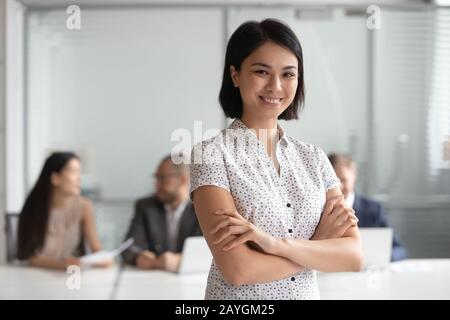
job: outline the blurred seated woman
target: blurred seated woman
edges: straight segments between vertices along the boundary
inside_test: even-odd
[[[29,265],[38,267],[58,269],[65,269],[71,265],[80,265],[79,255],[83,254],[84,241],[85,239],[91,251],[95,252],[103,250],[97,234],[92,203],[80,195],[80,159],[72,152],[56,152],[48,157],[37,181],[26,200],[19,218],[17,258],[21,260],[27,260]],[[95,266],[99,267],[109,267],[113,260],[109,260]]]

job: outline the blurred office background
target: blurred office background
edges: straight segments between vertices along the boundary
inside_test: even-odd
[[[152,175],[160,159],[180,142],[171,140],[173,130],[183,128],[191,132],[192,144],[200,141],[202,136],[194,133],[194,121],[202,120],[202,133],[211,128],[221,129],[228,125],[217,102],[227,39],[240,23],[250,19],[279,18],[292,27],[302,43],[305,63],[306,104],[298,122],[281,122],[292,137],[321,146],[324,150],[351,153],[359,165],[358,192],[383,202],[388,210],[388,218],[402,239],[412,258],[431,258],[450,257],[450,8],[437,1],[401,0],[363,2],[359,1],[243,0],[218,3],[212,0],[178,1],[135,0],[131,1],[102,0],[76,1],[81,9],[81,30],[71,30],[66,27],[67,9],[74,1],[58,0],[7,0],[0,4],[0,226],[7,227],[8,234],[14,234],[14,225],[9,218],[20,211],[27,193],[34,183],[48,153],[54,150],[73,150],[81,156],[83,164],[83,193],[94,201],[99,231],[105,247],[111,250],[121,242],[132,214],[134,200],[154,191]],[[379,28],[368,27],[368,18],[379,9]],[[6,255],[7,235],[2,233],[0,239],[2,260]]]

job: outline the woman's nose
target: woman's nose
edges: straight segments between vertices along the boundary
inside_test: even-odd
[[[268,91],[272,92],[276,92],[281,90],[282,86],[281,83],[281,79],[277,76],[272,76],[267,86]]]

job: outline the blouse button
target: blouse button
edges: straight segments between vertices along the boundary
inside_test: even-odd
[[[293,230],[292,229],[288,229],[289,234],[290,233],[293,233]]]
[[[291,203],[287,203],[287,207],[290,208],[291,207]]]
[[[295,281],[295,277],[291,277],[291,281]]]

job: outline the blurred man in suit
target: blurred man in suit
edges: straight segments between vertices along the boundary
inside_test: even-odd
[[[357,166],[350,156],[341,154],[333,153],[328,156],[338,178],[340,179],[342,192],[346,200],[348,205],[352,207],[356,213],[356,215],[359,220],[358,225],[360,228],[369,227],[389,227],[385,210],[381,204],[377,202],[355,194],[354,189],[357,176]],[[402,245],[398,236],[394,233],[391,261],[401,260],[407,258],[407,251]]]
[[[131,222],[126,238],[133,238],[135,243],[121,255],[126,263],[135,265],[142,269],[161,269],[175,272],[178,268],[185,239],[190,236],[198,236],[202,235],[196,216],[193,205],[189,198],[189,170],[186,164],[177,165],[173,163],[170,154],[161,161],[154,176],[155,180],[155,194],[136,201],[134,217]]]

